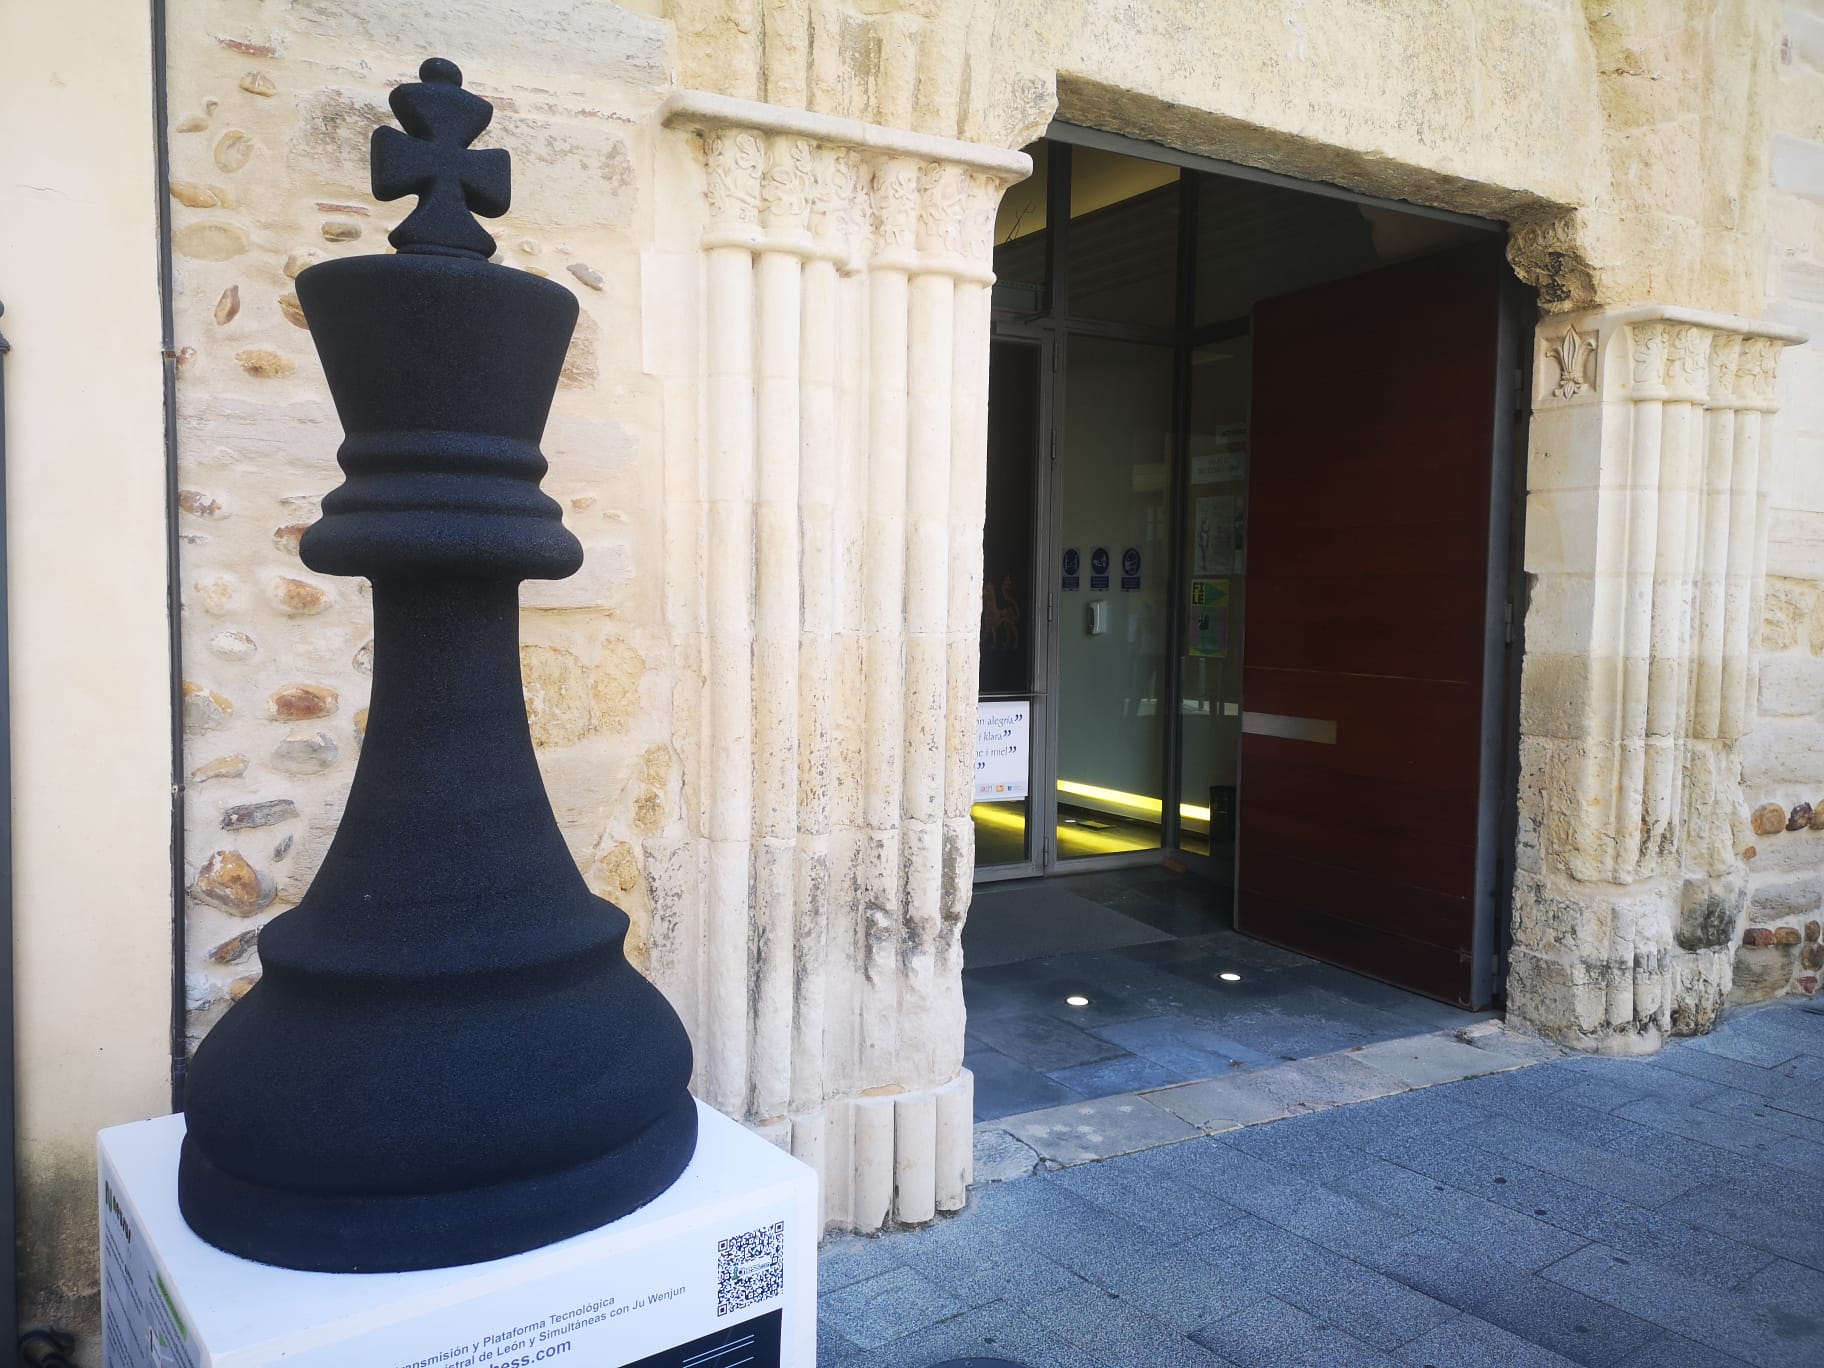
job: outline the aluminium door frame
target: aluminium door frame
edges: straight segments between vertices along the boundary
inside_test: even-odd
[[[1155,865],[1174,859],[1205,878],[1215,874],[1217,860],[1181,848],[1182,649],[1187,578],[1181,565],[1186,525],[1189,354],[1220,324],[1194,324],[1194,266],[1196,177],[1181,177],[1177,241],[1179,317],[1169,330],[1072,319],[1069,308],[1070,147],[1094,148],[1198,172],[1401,212],[1506,236],[1506,223],[1264,170],[1055,119],[1044,133],[1048,145],[1046,308],[1035,314],[993,313],[990,330],[996,338],[1037,340],[1047,353],[1041,363],[1041,457],[1035,485],[1035,583],[1046,585],[1047,618],[1033,622],[1042,635],[1042,674],[1033,693],[1033,758],[1028,799],[1027,863],[977,869],[976,883]],[[1057,440],[1063,424],[1068,338],[1077,333],[1174,347],[1173,463],[1167,482],[1176,503],[1168,531],[1170,541],[1161,842],[1156,849],[1060,860],[1056,848],[1059,638],[1063,601],[1055,563],[1062,548],[1062,481],[1056,477]],[[1512,893],[1512,844],[1517,767],[1518,661],[1524,587],[1517,550],[1523,543],[1525,399],[1530,392],[1531,350],[1524,335],[1529,302],[1517,279],[1503,280],[1497,404],[1500,419],[1492,436],[1488,584],[1477,856],[1476,975],[1499,993]],[[1518,399],[1521,423],[1517,432],[1505,406]],[[1239,839],[1230,873],[1230,887],[1238,887]]]
[[[1053,481],[1053,392],[1056,387],[1055,338],[1047,325],[991,315],[990,344],[1001,342],[1035,349],[1038,353],[1037,439],[1031,455],[1032,581],[1034,589],[1029,625],[1032,636],[1031,662],[1024,691],[1013,694],[978,694],[978,698],[1007,699],[1026,697],[1029,706],[1028,783],[1023,862],[977,867],[972,878],[978,884],[1039,877],[1044,872],[1046,847],[1055,823],[1055,788],[1055,751],[1048,740],[1055,710],[1052,705],[1053,677],[1049,663],[1056,607],[1055,566],[1051,563],[1047,522]],[[1042,586],[1044,611],[1039,611]]]

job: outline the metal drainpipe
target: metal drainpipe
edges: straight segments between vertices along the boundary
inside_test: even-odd
[[[9,624],[5,591],[7,543],[4,361],[10,346],[0,334],[0,1031],[4,1032],[4,1050],[0,1057],[0,1325],[9,1339],[18,1325],[16,1287],[16,1202],[15,1169],[16,1144],[14,990],[13,965],[13,890]]]
[[[185,773],[183,764],[181,603],[178,516],[178,459],[172,229],[169,191],[170,169],[166,0],[150,0],[154,118],[158,255],[166,481],[166,554],[168,645],[170,664],[170,867],[171,962],[170,1060],[171,1104],[174,1111],[183,1108],[187,1063],[186,1006]]]

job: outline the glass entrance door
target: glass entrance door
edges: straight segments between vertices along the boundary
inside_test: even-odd
[[[975,796],[973,806],[977,878],[1009,878],[1040,872],[1043,859],[1044,758],[1034,741],[1047,735],[1043,675],[1048,585],[1039,572],[1044,540],[1041,512],[1046,500],[1042,455],[1046,425],[1046,345],[1040,338],[995,338],[991,345]]]
[[[1055,853],[1059,862],[1161,849],[1166,835],[1163,803],[1169,710],[1168,637],[1173,450],[1174,349],[1170,346],[1075,332],[1068,337],[1063,364],[1065,421],[1057,443],[1059,612],[1055,635],[1056,775]]]

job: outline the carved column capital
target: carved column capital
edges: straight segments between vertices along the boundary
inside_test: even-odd
[[[1026,154],[688,90],[672,96],[663,113],[667,126],[694,130],[702,137],[708,222],[704,246],[741,246],[837,260],[848,271],[873,267],[987,283],[991,280],[993,218],[1006,186],[1031,174]]]

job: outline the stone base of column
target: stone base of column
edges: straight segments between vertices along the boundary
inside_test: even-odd
[[[826,1232],[872,1233],[893,1226],[919,1225],[963,1208],[973,1173],[973,1075],[965,1069],[942,1087],[832,1100],[818,1111],[799,1113],[754,1129],[817,1170],[822,1180],[823,1221]]]
[[[1515,941],[1508,968],[1507,995],[1509,1019],[1572,1048],[1611,1055],[1651,1054],[1673,1036],[1705,1033],[1715,1025],[1731,988],[1733,934],[1743,898],[1741,879],[1690,880],[1680,888],[1663,879],[1630,886],[1574,885],[1564,889],[1543,878],[1522,876],[1515,888]]]

